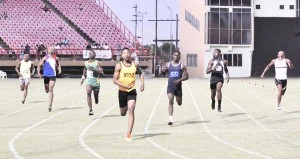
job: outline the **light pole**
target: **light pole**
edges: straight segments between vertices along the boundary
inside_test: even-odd
[[[142,15],[142,48],[144,48],[143,41],[144,37],[143,39],[144,36],[143,35],[143,20],[144,14],[147,14],[147,12],[137,12]]]
[[[171,19],[170,24],[170,40],[174,40],[173,39],[172,28],[172,8],[168,6],[167,9],[171,10],[170,11],[170,21]],[[170,41],[169,45],[170,43],[170,53],[169,58],[171,61],[172,53],[172,43],[173,45],[172,41]]]

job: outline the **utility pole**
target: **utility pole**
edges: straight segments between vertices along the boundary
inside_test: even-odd
[[[154,63],[153,67],[155,75],[155,76],[159,74],[156,72],[156,62],[157,58],[156,60],[157,56],[157,46],[158,48],[157,43],[157,31],[158,25],[157,21],[158,15],[158,0],[156,0],[156,4],[155,17],[155,48]]]
[[[144,48],[143,42],[144,38],[143,33],[143,26],[144,14],[147,14],[147,12],[139,12],[137,13],[141,14],[142,18],[142,48]]]
[[[173,41],[169,42],[170,48],[169,60],[171,60],[172,54],[173,42],[171,42]],[[172,21],[170,21],[170,39],[173,40],[173,36],[172,25]],[[172,8],[170,7],[168,7],[166,8],[170,10],[170,19],[172,20],[173,19],[172,16]]]
[[[137,10],[138,6],[137,8],[137,4],[133,7],[135,10],[135,14],[133,15],[135,18],[135,20],[131,20],[135,22],[135,37],[134,44],[135,42],[134,46],[135,44],[135,50],[137,47],[137,27],[138,23],[136,22],[138,22],[137,17],[138,17]]]

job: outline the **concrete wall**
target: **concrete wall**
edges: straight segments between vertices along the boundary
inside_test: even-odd
[[[296,0],[254,0],[255,17],[296,17]],[[260,9],[255,9],[256,4],[257,5],[260,5]],[[284,5],[284,9],[279,9],[280,4],[281,5]],[[294,5],[294,9],[290,10],[290,5]]]

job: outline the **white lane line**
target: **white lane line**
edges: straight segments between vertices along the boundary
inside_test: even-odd
[[[32,133],[28,134],[27,135],[27,136],[44,135],[72,135],[77,134],[82,132],[83,131],[75,130],[74,131],[60,132],[54,132],[36,131]],[[235,133],[244,134],[244,133],[248,134],[249,132],[254,133],[259,133],[266,132],[264,131],[260,129],[261,130],[224,130],[216,131],[218,130],[211,131],[209,132],[216,133],[225,133],[230,134]],[[90,129],[89,134],[106,134],[110,135],[115,134],[123,134],[124,132],[123,130],[119,130],[101,131],[91,131]],[[200,133],[206,133],[209,131],[201,130],[197,130],[193,131],[189,130],[190,131],[183,130],[185,131],[164,131],[164,133],[172,133],[181,134]],[[0,132],[0,136],[13,136],[21,131],[9,131],[11,132],[1,133]],[[279,132],[283,133],[287,132],[300,133],[300,130],[270,130],[274,132]],[[142,135],[146,133],[143,131],[135,131],[135,134],[140,134]],[[161,133],[161,130],[153,130],[155,131],[151,131],[151,133]]]
[[[100,159],[104,159],[104,157],[99,154],[87,145],[84,140],[84,137],[87,131],[102,118],[111,111],[119,104],[117,103],[115,104],[109,109],[105,112],[99,117],[90,124],[85,128],[84,129],[80,134],[78,139],[80,143],[85,149],[86,150],[96,157],[96,158]],[[151,80],[146,83],[149,83],[154,80],[152,78]]]
[[[53,115],[48,118],[43,120],[32,126],[27,128],[24,130],[18,133],[15,137],[10,140],[9,145],[9,150],[13,153],[14,157],[18,159],[22,159],[23,157],[19,155],[19,154],[16,150],[14,145],[15,141],[19,138],[26,132],[27,132],[33,128],[40,125],[49,120],[63,113],[68,110],[63,110]],[[69,107],[70,109],[70,107],[74,107],[83,103],[87,101],[86,100],[82,100],[82,101]],[[111,90],[113,89],[111,88],[99,94],[100,95],[110,91]]]
[[[264,158],[271,159],[272,157],[261,154],[257,152],[250,151],[246,149],[233,145],[229,143],[224,140],[221,139],[213,134],[208,127],[205,122],[202,122],[204,128],[209,136],[210,136],[214,139],[234,149],[236,149],[243,152]],[[201,120],[201,121],[205,121],[203,116],[201,112],[198,104],[192,92],[191,91],[189,86],[187,85],[186,85],[191,96],[194,103],[195,108],[196,108],[198,113]]]
[[[21,112],[27,109],[29,109],[36,106],[41,105],[47,102],[43,102],[41,103],[36,104],[29,106],[25,107],[21,109],[19,109],[10,113],[0,116],[0,119],[4,118],[11,115]],[[67,94],[61,95],[57,97],[56,95],[54,98],[54,100],[56,100],[72,94],[80,92],[82,92],[85,90],[80,90],[78,91],[73,92],[75,91],[73,91]],[[110,84],[108,83],[104,83],[106,84],[102,84],[105,85]]]
[[[17,151],[14,144],[16,141],[17,140],[25,133],[34,128],[38,126],[55,117],[65,112],[67,110],[62,110],[64,111],[61,111],[51,116],[50,117],[43,120],[29,127],[22,131],[12,138],[9,142],[9,148],[10,152],[14,155],[15,158],[19,159],[23,159],[23,158]],[[71,106],[72,107],[74,107],[81,104],[85,102],[86,101],[81,101],[81,102]]]
[[[267,100],[252,93],[251,93],[248,91],[247,93],[252,95],[255,96],[255,97],[260,99],[267,103],[271,104],[275,106],[277,106],[275,107],[274,108],[274,109],[278,106],[277,105]],[[282,110],[294,116],[295,117],[299,118],[300,116],[298,114],[292,113],[288,110],[284,108],[282,108]]]
[[[84,137],[87,131],[102,118],[115,108],[118,104],[119,103],[115,104],[111,107],[99,117],[91,123],[85,128],[84,129],[80,134],[78,139],[80,143],[85,149],[86,150],[92,154],[97,158],[100,159],[104,159],[104,157],[103,157],[87,145],[84,140]]]
[[[144,132],[145,136],[146,136],[150,133],[149,128],[150,124],[155,112],[160,100],[164,90],[165,90],[165,89],[167,85],[167,81],[162,88],[162,89],[155,103],[149,118],[146,125],[144,129]],[[148,141],[153,145],[161,150],[166,152],[178,158],[186,159],[190,159],[188,157],[180,155],[163,147],[152,140],[149,138],[147,136],[146,138],[147,142]]]
[[[24,98],[22,97],[8,101],[1,102],[0,105],[2,105],[14,102],[16,101],[21,102],[20,100]],[[37,94],[31,94],[26,98],[26,101],[29,101],[27,99],[29,99],[35,97],[40,96],[45,94],[45,92]],[[75,87],[77,86],[67,86],[69,87],[60,88],[62,89],[58,89],[55,91],[59,92],[63,90],[68,89]],[[30,91],[30,88],[29,89]]]
[[[285,108],[283,108],[281,109],[289,114],[291,114],[295,117],[300,118],[300,115],[297,114],[292,112],[289,110]],[[267,102],[268,103],[269,103],[276,106],[277,108],[277,105],[266,100],[261,98],[262,97],[259,97],[255,95],[257,97]],[[289,95],[284,95],[290,98],[294,98],[295,99],[300,100],[300,98]],[[259,87],[255,87],[258,88],[264,91],[268,91],[267,90]],[[277,90],[276,92],[273,93],[277,95]],[[251,93],[249,91],[246,92]]]
[[[237,108],[244,113],[254,122],[263,130],[269,133],[277,138],[282,140],[285,141],[289,142],[296,145],[300,145],[299,143],[294,142],[291,140],[285,138],[273,132],[264,126],[257,120],[251,115],[248,113],[242,108],[237,104],[231,100],[225,95],[222,96],[224,97]]]

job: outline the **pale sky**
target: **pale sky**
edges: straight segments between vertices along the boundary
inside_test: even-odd
[[[156,0],[103,0],[129,29],[134,36],[135,32],[135,23],[133,22],[134,18],[135,11],[133,7],[134,7],[136,3],[138,7],[138,11],[143,12],[147,12],[147,14],[144,14],[144,40],[143,44],[153,44],[155,36],[155,21],[150,22],[147,20],[155,20],[155,4]],[[172,18],[175,19],[178,12],[178,6],[179,0],[158,0],[158,19],[171,19],[171,10],[166,8],[169,6],[172,10]],[[158,22],[158,39],[170,39],[170,34],[171,22]],[[137,36],[142,36],[142,22],[138,22]],[[172,21],[172,26],[173,40],[176,36],[176,23]],[[143,18],[139,17],[140,21]],[[140,42],[142,41],[140,38]]]

